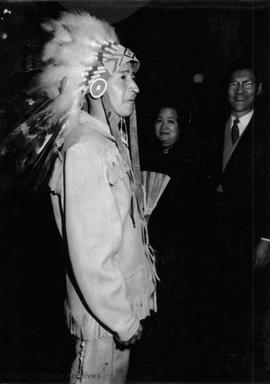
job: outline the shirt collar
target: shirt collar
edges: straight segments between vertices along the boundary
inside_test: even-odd
[[[244,131],[249,123],[254,113],[254,110],[252,110],[243,116],[239,118],[238,117],[239,122],[238,124],[240,136],[241,136]],[[231,115],[231,128],[233,124],[233,123],[236,118],[235,116]]]

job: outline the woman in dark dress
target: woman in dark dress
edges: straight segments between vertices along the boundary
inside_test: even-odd
[[[160,107],[157,113],[154,124],[155,143],[153,149],[144,160],[142,166],[144,170],[162,173],[169,176],[170,180],[160,198],[156,207],[150,217],[149,222],[150,233],[152,244],[157,250],[158,254],[165,248],[174,244],[176,239],[179,244],[182,229],[186,227],[187,212],[187,199],[191,185],[192,167],[192,163],[187,155],[188,151],[188,144],[186,140],[185,132],[186,128],[184,119],[176,107],[170,106]]]
[[[150,242],[156,252],[157,270],[160,280],[158,284],[158,313],[149,326],[152,336],[148,341],[151,355],[149,359],[154,380],[178,380],[184,377],[186,361],[185,354],[185,321],[186,287],[184,268],[186,250],[188,246],[191,194],[192,163],[189,158],[188,142],[185,134],[186,126],[183,114],[179,113],[176,107],[163,105],[157,112],[154,124],[155,144],[152,151],[142,160],[142,169],[168,175],[170,179],[155,208],[149,219],[149,226]]]

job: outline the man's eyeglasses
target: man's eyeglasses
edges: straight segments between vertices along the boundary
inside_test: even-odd
[[[228,83],[228,87],[231,89],[236,89],[241,86],[247,91],[253,89],[256,83],[253,81],[245,80],[247,81],[240,82],[236,81],[232,81]]]

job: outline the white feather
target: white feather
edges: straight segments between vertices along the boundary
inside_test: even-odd
[[[55,120],[65,113],[75,112],[80,106],[82,99],[88,88],[85,78],[91,66],[97,63],[97,54],[102,43],[111,40],[118,42],[118,38],[113,27],[106,22],[97,19],[86,12],[76,13],[63,12],[59,20],[52,20],[43,24],[43,28],[52,34],[51,40],[46,44],[43,52],[42,59],[45,64],[45,68],[38,79],[36,90],[47,94],[50,99],[54,100],[51,107]],[[62,79],[67,78],[65,89],[60,93]]]

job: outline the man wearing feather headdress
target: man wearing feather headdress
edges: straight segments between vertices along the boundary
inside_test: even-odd
[[[134,103],[139,90],[133,77],[139,66],[139,62],[132,52],[120,45],[114,30],[110,25],[93,17],[87,13],[63,13],[59,19],[47,22],[43,27],[52,35],[43,52],[44,69],[38,78],[35,90],[39,98],[27,120],[20,124],[5,142],[1,152],[3,156],[13,150],[17,156],[17,167],[37,185],[48,181],[56,223],[67,250],[68,258],[66,278],[67,298],[65,304],[66,320],[71,333],[76,337],[76,356],[73,363],[70,376],[70,383],[125,383],[128,366],[130,347],[141,337],[142,327],[140,321],[156,309],[155,286],[156,277],[153,253],[148,241],[147,229],[142,204],[143,200],[138,159],[136,120]],[[22,138],[19,149],[14,150],[11,143]]]

